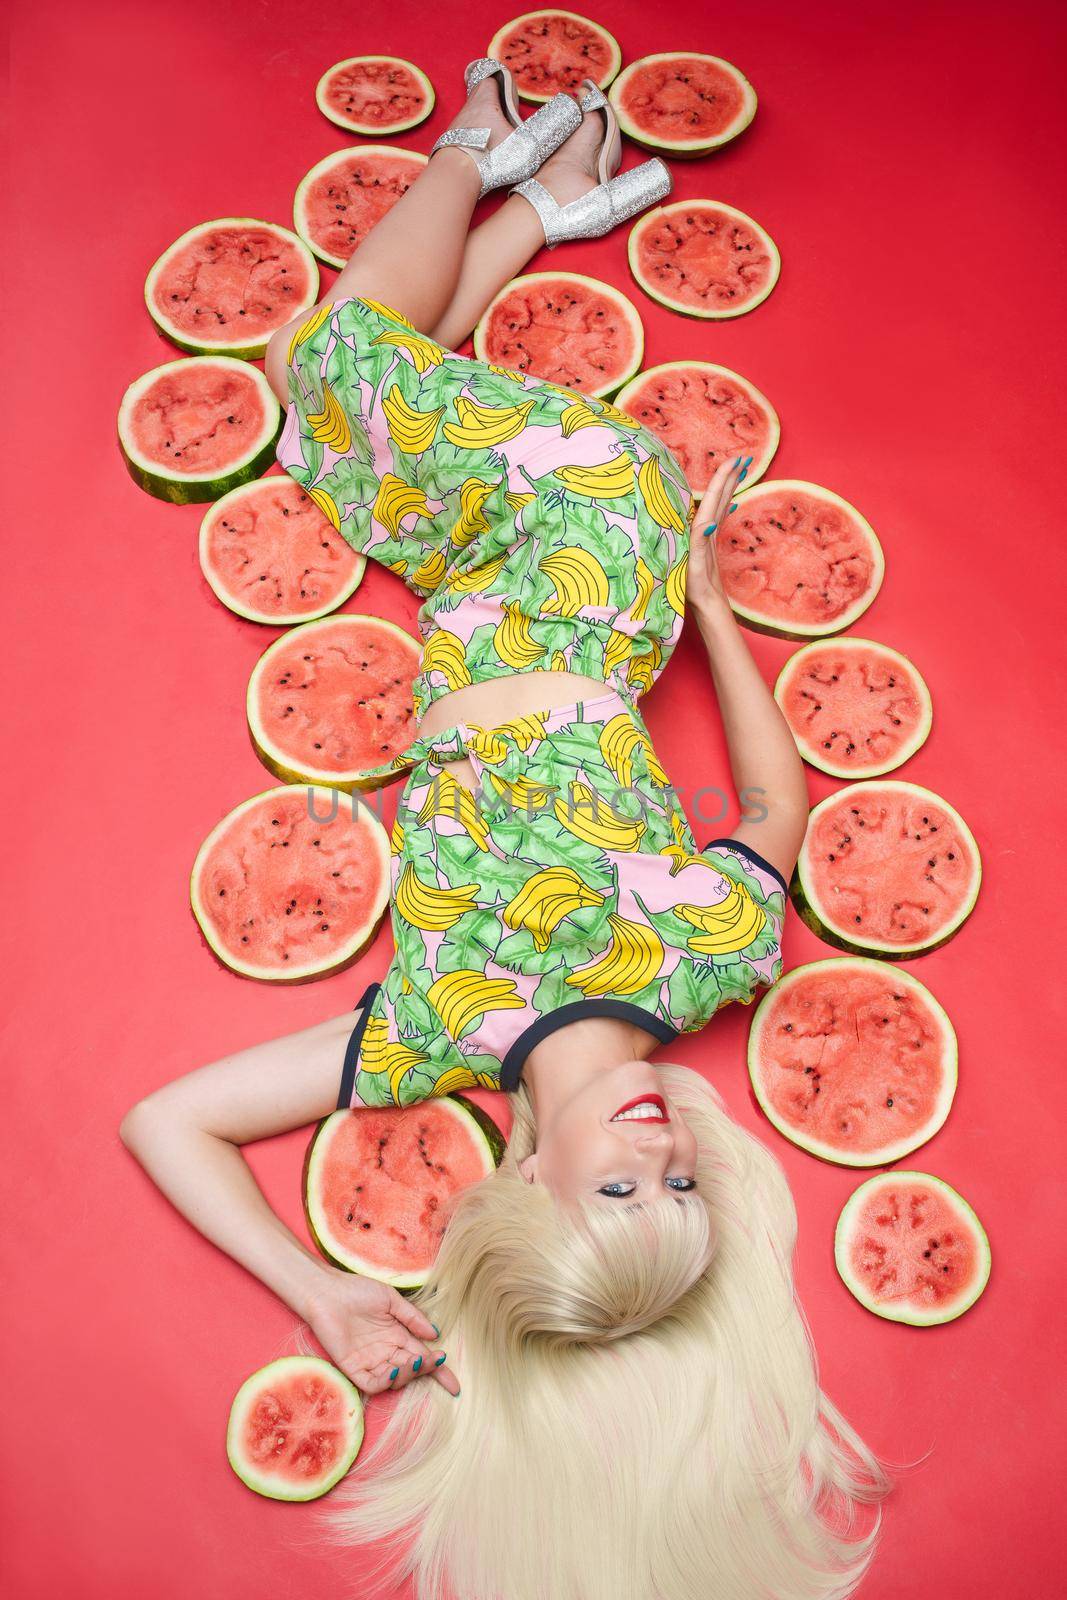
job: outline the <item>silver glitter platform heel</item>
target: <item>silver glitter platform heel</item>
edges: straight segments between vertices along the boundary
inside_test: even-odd
[[[616,174],[621,158],[622,142],[614,110],[597,85],[587,78],[582,85],[588,89],[581,102],[581,111],[600,110],[604,116],[605,131],[597,166],[598,187],[562,207],[536,179],[527,179],[511,190],[527,200],[538,213],[549,249],[566,240],[601,237],[617,225],[668,196],[674,184],[668,168],[660,158],[653,158],[622,174]]]
[[[515,130],[492,149],[488,148],[492,130],[487,127],[461,127],[448,130],[437,139],[430,152],[431,157],[438,149],[452,147],[463,149],[475,163],[481,175],[481,195],[497,188],[514,185],[532,175],[542,164],[581,124],[581,110],[571,96],[562,93],[555,96],[524,122],[519,111],[511,72],[501,63],[491,58],[479,58],[468,65],[463,75],[468,95],[487,77],[497,76],[503,110]]]

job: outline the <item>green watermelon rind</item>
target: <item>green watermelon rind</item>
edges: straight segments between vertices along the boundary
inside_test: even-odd
[[[860,1304],[882,1319],[919,1327],[943,1325],[954,1320],[971,1308],[984,1292],[990,1278],[992,1259],[989,1238],[973,1207],[948,1183],[934,1175],[916,1170],[894,1170],[872,1176],[859,1185],[843,1207],[835,1229],[834,1244],[835,1267],[845,1286]],[[867,1294],[861,1281],[851,1271],[848,1264],[848,1250],[854,1221],[867,1195],[880,1184],[898,1184],[907,1179],[914,1179],[943,1191],[959,1210],[964,1221],[973,1227],[979,1258],[975,1284],[964,1299],[945,1314],[925,1313],[913,1308],[909,1311],[890,1309]]]
[[[198,889],[198,879],[211,847],[236,818],[264,800],[283,795],[291,797],[292,785],[284,784],[257,793],[230,810],[209,833],[198,850],[190,875],[190,897],[192,913],[213,955],[225,967],[239,976],[270,983],[292,985],[312,982],[344,970],[360,957],[376,936],[389,901],[390,883],[390,856],[388,833],[370,807],[360,804],[360,819],[369,830],[368,837],[378,848],[381,870],[381,886],[378,897],[365,923],[341,950],[317,963],[310,963],[284,972],[241,960],[223,946],[215,934],[210,919],[202,909]],[[332,807],[335,797],[332,787],[307,785],[318,807]]]
[[[321,1357],[295,1355],[278,1358],[253,1374],[240,1386],[232,1402],[226,1437],[227,1456],[232,1470],[247,1487],[263,1497],[288,1502],[305,1502],[319,1498],[331,1490],[351,1468],[360,1450],[365,1432],[363,1402],[358,1390],[345,1374]],[[349,1437],[334,1469],[313,1486],[310,1492],[302,1493],[294,1488],[288,1491],[275,1481],[257,1472],[253,1465],[245,1460],[240,1445],[240,1431],[249,1408],[257,1393],[273,1375],[298,1376],[298,1369],[322,1373],[352,1405],[352,1419]]]
[[[660,153],[665,153],[677,159],[699,158],[733,140],[749,126],[756,113],[758,102],[754,87],[733,63],[706,52],[684,51],[666,51],[643,56],[630,63],[614,80],[608,94],[622,132],[643,148]],[[684,140],[661,140],[642,130],[622,106],[622,94],[633,76],[642,68],[658,61],[694,60],[711,62],[727,71],[740,85],[743,98],[742,108],[733,122],[719,134],[710,139]]]
[[[366,1262],[331,1237],[328,1221],[321,1213],[312,1192],[312,1183],[328,1153],[330,1137],[344,1119],[360,1110],[342,1107],[319,1122],[309,1143],[305,1156],[301,1185],[306,1223],[310,1236],[322,1256],[335,1267],[384,1282],[404,1293],[413,1293],[423,1286],[425,1273],[409,1271],[392,1272],[376,1264]],[[476,1143],[483,1158],[484,1176],[488,1176],[498,1167],[506,1149],[506,1140],[492,1117],[478,1105],[461,1094],[453,1093],[435,1098],[434,1103],[446,1106]]]
[[[774,637],[801,642],[809,642],[833,638],[853,625],[869,608],[880,591],[885,572],[885,557],[879,540],[872,526],[851,502],[824,486],[808,480],[774,479],[758,484],[759,493],[764,493],[786,489],[820,496],[847,512],[854,519],[869,543],[874,565],[871,582],[864,594],[829,625],[822,623],[784,625],[780,619],[773,618],[728,596],[733,613],[750,630]],[[755,483],[747,481],[744,489],[738,491],[737,500],[740,505],[757,487]],[[730,524],[724,523],[719,535],[728,530]]]
[[[810,811],[808,828],[790,884],[790,895],[801,920],[823,941],[852,955],[876,957],[880,960],[901,961],[927,954],[950,942],[973,911],[980,890],[982,875],[981,855],[973,833],[957,810],[940,795],[922,786],[902,780],[874,779],[854,783],[834,792]],[[892,789],[927,798],[952,817],[973,851],[975,866],[973,883],[954,923],[934,939],[903,946],[872,940],[862,943],[841,933],[830,920],[805,874],[805,854],[813,820],[827,807],[838,804],[857,790],[881,790]]]
[[[597,33],[609,47],[612,58],[611,65],[596,81],[600,90],[606,90],[620,70],[623,57],[622,50],[614,36],[601,24],[586,16],[558,8],[539,8],[513,18],[495,33],[485,51],[486,56],[495,59],[501,59],[501,52],[510,32],[520,24],[545,16],[558,16],[577,20]],[[516,82],[515,89],[520,98],[532,103],[543,103],[552,98],[551,94],[545,95],[522,89]]]
[[[244,619],[261,625],[276,626],[298,625],[327,616],[334,612],[353,595],[363,579],[367,557],[355,552],[353,578],[340,591],[328,607],[316,612],[286,613],[264,613],[240,604],[214,571],[210,557],[210,543],[213,519],[221,515],[227,505],[259,490],[261,485],[283,480],[267,477],[238,486],[209,507],[200,525],[198,547],[199,560],[203,576],[216,597],[228,610]]]
[[[118,420],[118,440],[130,475],[140,487],[157,498],[176,504],[190,504],[217,500],[232,489],[261,476],[274,461],[276,444],[282,430],[283,418],[279,403],[263,374],[256,368],[233,356],[210,355],[182,357],[151,369],[128,386],[120,405]],[[128,416],[146,388],[163,373],[191,362],[208,363],[230,367],[252,380],[261,393],[265,414],[264,428],[253,446],[224,474],[204,474],[167,473],[161,465],[141,455],[128,435]]]
[[[820,1160],[850,1169],[884,1165],[902,1158],[928,1142],[943,1126],[950,1112],[958,1083],[958,1042],[955,1030],[946,1010],[922,982],[904,970],[895,971],[892,981],[919,993],[939,1024],[943,1043],[944,1080],[935,1105],[924,1125],[906,1138],[861,1155],[850,1155],[823,1141],[804,1137],[801,1132],[778,1113],[765,1092],[760,1073],[760,1046],[763,1028],[775,1003],[794,982],[816,969],[825,972],[854,970],[857,966],[886,972],[882,962],[868,956],[840,956],[807,963],[790,970],[761,999],[752,1017],[747,1048],[747,1065],[752,1090],[763,1113],[775,1128],[794,1145]]]
[[[933,707],[932,696],[923,676],[907,656],[884,643],[851,635],[836,638],[812,640],[793,653],[781,669],[774,687],[774,698],[785,716],[784,693],[791,675],[802,661],[829,642],[840,648],[873,649],[891,657],[910,677],[923,704],[923,714],[910,739],[903,744],[899,753],[890,762],[862,767],[846,767],[829,762],[796,728],[790,727],[802,759],[830,776],[852,781],[872,779],[897,770],[919,750],[928,738],[933,722]]]
[[[698,320],[728,320],[748,313],[764,302],[777,284],[781,269],[781,258],[777,246],[765,228],[748,214],[727,203],[703,199],[676,201],[669,205],[657,207],[643,215],[630,230],[627,248],[629,269],[636,283],[649,297],[676,313]],[[740,305],[727,309],[703,309],[685,304],[665,293],[644,276],[639,261],[642,232],[672,212],[702,208],[706,206],[727,214],[748,226],[761,238],[771,258],[772,266],[767,284]]]
[[[344,147],[323,158],[308,171],[298,185],[294,197],[294,226],[297,234],[320,261],[339,270],[347,264],[347,259],[332,254],[318,245],[312,236],[303,209],[304,201],[311,185],[319,176],[356,155],[361,157],[383,155],[391,160],[404,159],[425,167],[429,156],[399,146],[383,144],[368,144]]]
[[[434,109],[436,98],[432,84],[425,72],[408,59],[389,54],[365,54],[346,58],[335,63],[325,71],[316,86],[315,97],[318,108],[329,121],[348,132],[371,136],[394,135],[418,126],[428,118]],[[423,90],[425,98],[423,108],[416,116],[388,124],[371,126],[345,117],[326,103],[326,89],[333,75],[343,68],[365,62],[390,62],[406,67],[416,78]]]
[[[638,374],[643,359],[645,338],[643,323],[638,309],[623,292],[614,286],[592,276],[566,271],[546,271],[520,275],[512,279],[501,288],[489,303],[473,332],[473,345],[476,359],[491,364],[495,359],[487,348],[487,332],[490,318],[497,305],[517,289],[521,290],[535,283],[560,282],[587,288],[608,298],[630,328],[634,339],[634,356],[628,369],[608,383],[582,392],[593,398],[608,399]]]
[[[768,468],[777,450],[781,435],[780,419],[772,404],[757,386],[734,370],[720,364],[697,359],[667,361],[647,368],[640,372],[619,391],[613,402],[618,409],[627,411],[628,402],[640,393],[641,386],[663,373],[679,370],[699,370],[715,373],[738,384],[767,415],[769,426],[768,446],[748,469],[747,480],[749,488],[761,478]]]
[[[344,628],[355,622],[363,623],[392,635],[412,648],[417,666],[422,654],[419,642],[403,628],[380,617],[361,613],[347,612],[302,622],[284,633],[263,652],[251,673],[246,692],[246,717],[251,741],[258,757],[268,769],[285,784],[319,786],[348,793],[378,789],[396,776],[395,772],[365,778],[363,769],[341,772],[310,768],[303,770],[294,766],[263,726],[257,707],[257,692],[262,678],[278,654],[292,647],[294,638],[314,628],[313,639],[325,638],[331,628]]]
[[[147,310],[158,330],[177,348],[194,355],[224,355],[243,360],[261,359],[265,354],[271,335],[247,345],[228,342],[195,342],[175,328],[154,304],[152,296],[156,281],[165,269],[174,252],[200,234],[219,227],[262,229],[277,235],[296,248],[309,274],[309,297],[289,308],[280,328],[294,318],[304,315],[317,301],[320,282],[319,266],[307,244],[291,230],[280,225],[246,217],[225,217],[197,225],[183,233],[157,258],[146,278],[144,296]]]

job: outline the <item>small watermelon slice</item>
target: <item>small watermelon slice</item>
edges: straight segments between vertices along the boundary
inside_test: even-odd
[[[745,488],[738,496],[737,507],[716,534],[718,561],[724,587],[735,614],[751,629],[786,638],[824,637],[847,629],[867,610],[881,587],[885,565],[882,549],[871,525],[853,505],[832,491],[807,481],[780,479]]]
[[[634,61],[615,80],[609,94],[622,131],[645,148],[682,158],[701,156],[735,138],[750,124],[756,112],[757,98],[751,84],[737,68],[719,56],[685,51],[653,54]]]
[[[354,593],[362,578],[367,558],[353,550],[301,487],[289,476],[272,474],[252,483],[237,487],[211,507],[201,523],[199,542],[200,566],[209,585],[225,606],[247,620],[270,625],[293,624],[315,619],[337,608]]]
[[[703,319],[726,319],[739,316],[762,304],[777,283],[781,265],[779,252],[769,234],[749,215],[722,202],[698,199],[681,201],[650,211],[632,227],[628,244],[629,265],[636,282],[651,298],[682,314]]]
[[[599,24],[573,12],[549,8],[522,14],[498,30],[487,47],[486,55],[504,63],[512,72],[518,93],[528,101],[543,102],[559,91],[577,95],[584,78],[590,78],[605,90],[620,69],[623,54],[615,38]]]
[[[227,1432],[227,1455],[233,1471],[250,1489],[267,1498],[289,1501],[308,1501],[323,1496],[347,1473],[359,1452],[364,1434],[364,1413],[359,1392],[346,1376],[321,1357],[291,1356],[276,1360],[247,1378],[232,1402]]]
[[[304,1201],[309,1230],[322,1254],[335,1265],[410,1291],[423,1284],[436,1258],[456,1194],[492,1173],[502,1157],[506,1143],[492,1118],[465,1097],[446,1094],[404,1107],[341,1109],[320,1123],[309,1145],[304,1168]]]
[[[282,422],[280,406],[263,373],[240,360],[224,356],[185,357],[156,367],[133,382],[125,392],[118,416],[118,439],[130,474],[138,485],[156,497],[179,504],[216,500],[233,488],[261,475],[272,462]]]
[[[958,1053],[956,1035],[947,1013],[925,986],[908,973],[868,958],[844,957],[805,964],[786,974],[762,999],[752,1019],[748,1045],[748,1069],[754,1093],[767,1118],[792,1143],[822,1159],[853,1167],[882,1165],[899,1159],[930,1139],[947,1119],[957,1084]]]
[[[336,151],[315,165],[298,185],[294,201],[294,224],[297,232],[322,262],[341,269],[367,234],[418,177],[429,159],[424,155],[389,145],[367,145]]]
[[[316,88],[316,103],[325,116],[339,127],[363,135],[393,135],[418,125],[432,113],[436,96],[429,78],[407,59],[386,55],[366,55],[347,58],[337,63],[323,74]]]
[[[827,942],[852,953],[903,959],[933,950],[954,936],[974,908],[981,881],[981,859],[975,838],[959,813],[934,792],[902,780],[884,779],[852,784],[828,797],[812,810],[791,885],[793,899],[804,922]]]
[[[907,657],[885,645],[851,635],[815,642],[800,648],[783,667],[774,689],[775,698],[789,724],[803,759],[832,776],[855,779],[875,778],[899,767],[924,744],[932,725],[932,700],[925,681]]]
[[[353,962],[376,934],[389,898],[389,850],[387,833],[378,819],[366,806],[343,800],[331,789],[283,786],[252,796],[218,822],[198,851],[191,877],[192,910],[212,951],[230,970],[249,978],[277,982],[308,982],[339,970]]]
[[[971,1205],[945,1181],[924,1172],[896,1171],[872,1176],[858,1187],[842,1210],[835,1233],[835,1263],[844,1284],[861,1304],[882,1318],[922,1327],[950,1322],[971,1307],[983,1293],[990,1275],[991,1253],[987,1235]]]
[[[157,260],[148,274],[144,290],[148,312],[162,333],[182,350],[197,354],[226,354],[243,358],[262,358],[272,333],[316,303],[319,286],[319,268],[306,244],[288,229],[254,219],[230,217],[201,224],[185,232]]]
[[[721,462],[752,455],[747,481],[754,482],[766,471],[780,439],[780,422],[770,402],[751,382],[726,367],[703,361],[673,361],[645,369],[616,395],[615,405],[655,432],[673,452],[695,494],[702,495]]]
[[[637,372],[644,354],[644,333],[639,311],[619,289],[598,280],[571,272],[546,272],[522,275],[508,282],[491,301],[473,333],[474,350],[478,360],[505,366],[596,397],[608,397]]]
[[[251,676],[245,701],[250,732],[258,756],[275,775],[290,783],[320,783],[348,791],[381,785],[385,778],[365,779],[367,771],[398,758],[416,735],[411,684],[420,667],[421,645],[401,628],[378,617],[349,613],[300,625],[284,634],[264,651]]]

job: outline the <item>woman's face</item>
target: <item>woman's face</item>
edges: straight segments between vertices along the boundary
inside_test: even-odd
[[[543,1183],[564,1204],[583,1196],[601,1205],[622,1205],[654,1201],[671,1194],[681,1195],[694,1189],[697,1140],[665,1092],[655,1067],[650,1062],[631,1060],[597,1073],[574,1091],[538,1129],[536,1150],[519,1164],[526,1181]]]

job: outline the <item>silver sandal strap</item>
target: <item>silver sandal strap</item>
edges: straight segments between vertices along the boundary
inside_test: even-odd
[[[519,194],[531,204],[541,220],[548,248],[568,240],[601,237],[618,224],[665,197],[671,192],[672,182],[669,170],[659,158],[653,158],[597,187],[562,207],[535,178],[514,186],[511,192]]]
[[[451,146],[472,150],[485,151],[491,136],[491,130],[487,127],[460,127],[453,129],[449,129],[440,136],[432,147],[430,155],[440,148]]]

